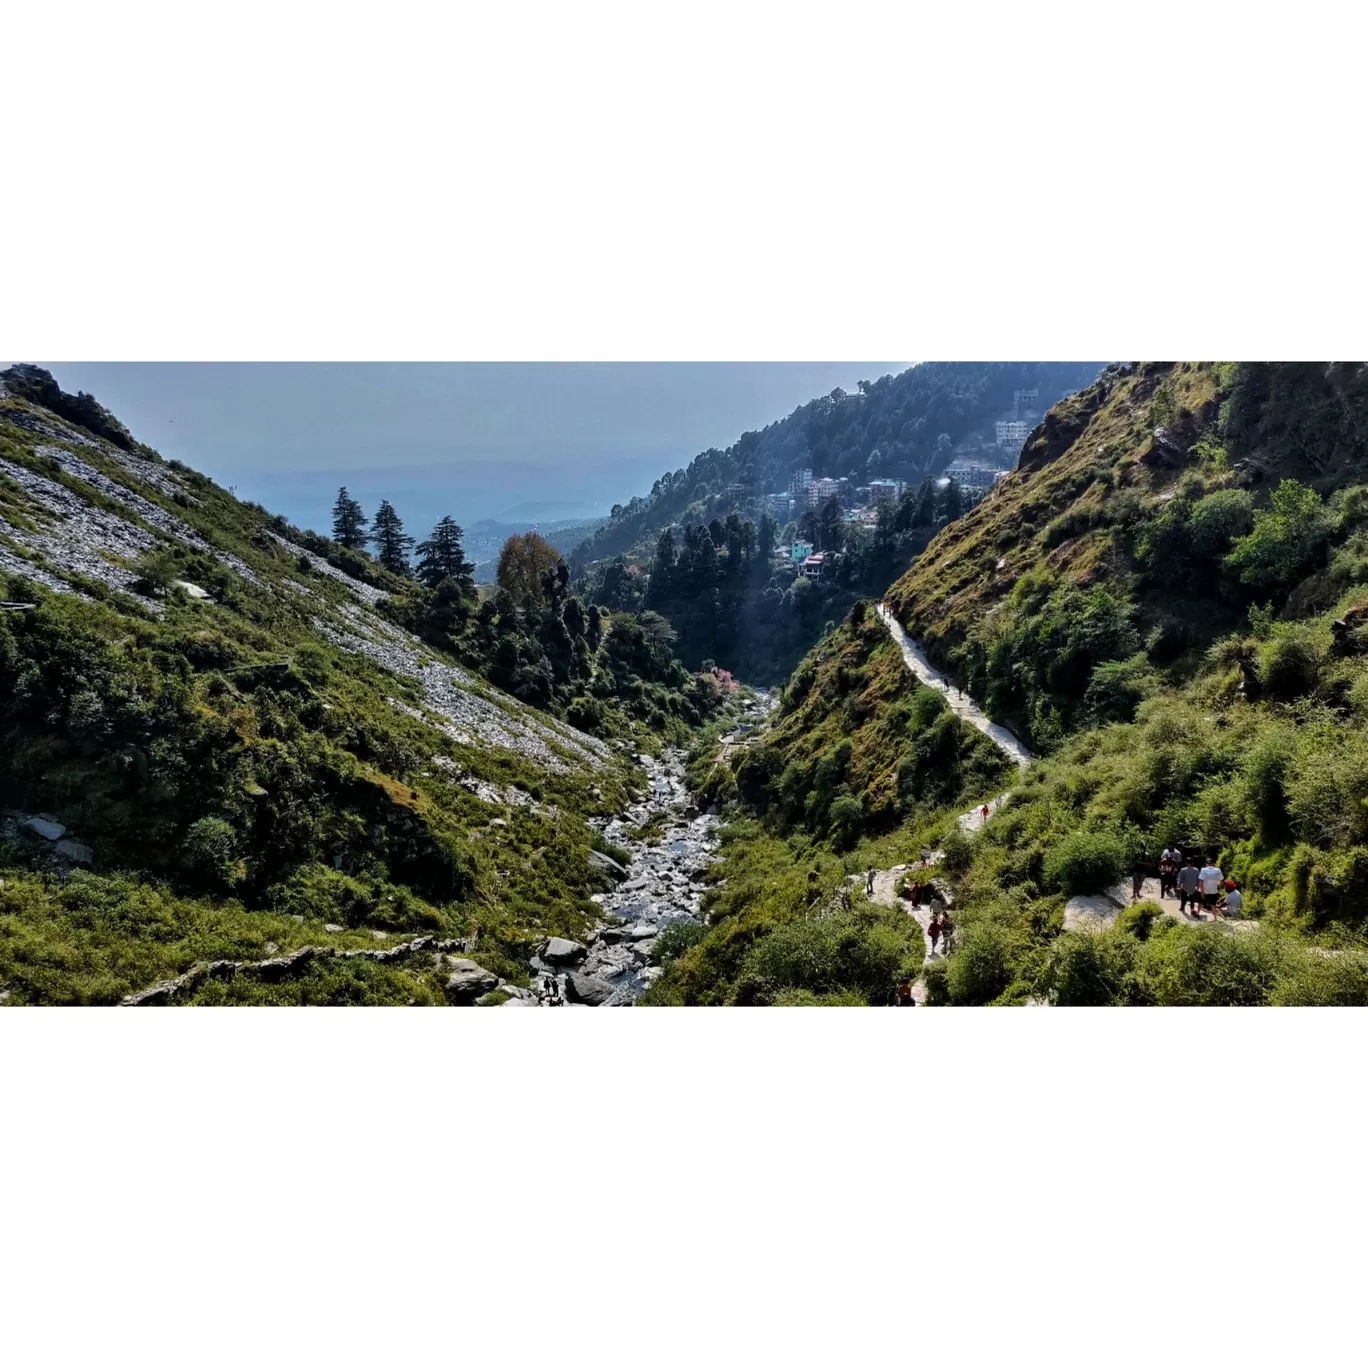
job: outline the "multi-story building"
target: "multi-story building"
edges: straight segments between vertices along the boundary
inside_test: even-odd
[[[849,488],[849,480],[843,477],[838,479],[823,478],[812,481],[806,490],[807,508],[812,509],[819,508],[830,499],[844,497]]]
[[[878,479],[870,482],[869,489],[869,498],[871,502],[886,498],[896,499],[903,493],[904,485],[902,481],[894,479]]]
[[[813,482],[813,473],[811,468],[804,468],[795,473],[790,481],[789,488],[790,495],[800,498]]]
[[[815,553],[805,558],[800,568],[804,577],[810,580],[820,580],[823,576],[826,564],[826,553]]]
[[[1001,447],[1007,447],[1019,451],[1029,435],[1030,429],[1029,425],[1022,421],[998,421],[995,425],[997,444]]]

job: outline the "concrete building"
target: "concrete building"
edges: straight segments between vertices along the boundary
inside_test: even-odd
[[[902,481],[894,479],[878,479],[870,482],[869,489],[869,497],[872,502],[885,498],[896,499],[903,493],[904,485]]]
[[[1009,448],[1018,452],[1029,435],[1030,427],[1024,421],[998,421],[995,425],[997,445],[1001,447]]]
[[[798,498],[802,497],[804,493],[813,482],[813,473],[811,468],[805,468],[796,472],[790,481],[789,488],[790,495]]]
[[[790,559],[793,564],[800,564],[812,555],[814,549],[812,543],[797,540],[792,543],[790,550]]]
[[[849,480],[843,477],[838,479],[824,478],[812,481],[806,490],[807,508],[812,509],[819,508],[830,499],[844,497],[849,489]]]
[[[816,553],[805,558],[800,568],[803,575],[807,579],[817,581],[822,579],[826,564],[826,553]]]

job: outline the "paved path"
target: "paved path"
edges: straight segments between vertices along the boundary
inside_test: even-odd
[[[986,735],[1024,771],[1035,757],[1010,730],[990,720],[977,706],[969,696],[954,686],[932,666],[919,646],[908,637],[893,614],[883,602],[876,610],[900,650],[907,668],[925,684],[944,693],[953,713]]]

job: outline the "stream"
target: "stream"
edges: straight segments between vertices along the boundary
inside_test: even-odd
[[[720,820],[714,811],[700,812],[685,787],[685,751],[671,745],[656,759],[644,753],[636,757],[643,773],[636,792],[644,794],[621,814],[589,821],[613,845],[630,852],[625,872],[612,889],[592,896],[606,916],[583,944],[553,939],[531,963],[540,998],[546,1002],[549,977],[556,980],[556,993],[570,1005],[630,1006],[663,971],[650,963],[657,935],[664,927],[677,922],[702,923],[703,875],[718,848]],[[721,741],[724,749],[744,743],[777,700],[759,692],[734,729]]]

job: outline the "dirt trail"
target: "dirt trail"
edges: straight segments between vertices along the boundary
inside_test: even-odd
[[[1035,757],[1010,730],[990,720],[977,706],[969,696],[954,686],[932,666],[918,644],[910,639],[885,604],[879,603],[877,612],[900,650],[907,668],[923,683],[942,692],[954,713],[964,721],[984,733],[1024,771]]]

